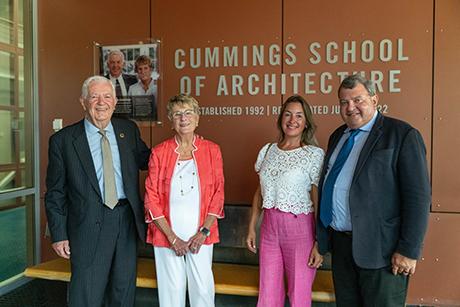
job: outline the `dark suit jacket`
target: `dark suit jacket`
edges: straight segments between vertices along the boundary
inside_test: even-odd
[[[124,81],[126,88],[126,92],[128,92],[130,86],[138,82],[137,77],[134,75],[126,74],[122,74],[122,77]],[[110,80],[110,76],[108,73],[105,77]]]
[[[376,269],[390,265],[392,253],[397,252],[405,256],[415,259],[420,257],[423,241],[427,226],[429,210],[431,202],[431,193],[426,162],[426,152],[423,140],[419,132],[405,122],[378,114],[376,121],[360,154],[350,188],[349,203],[352,227],[352,249],[355,263],[362,268]],[[343,125],[336,130],[330,137],[319,186],[319,199],[321,199],[321,194],[328,163],[331,155],[347,126]],[[318,213],[317,230],[317,238],[319,245],[320,253],[325,254],[330,248],[330,232],[321,224]],[[321,202],[318,209],[321,210]]]
[[[84,127],[84,121],[82,120],[59,131],[50,138],[49,145],[49,160],[46,179],[47,191],[45,195],[45,205],[51,236],[53,242],[69,240],[71,247],[71,257],[73,263],[88,264],[92,261],[98,242],[100,229],[104,222],[103,217],[103,199],[98,183],[92,158]],[[146,229],[144,221],[143,205],[139,192],[139,169],[147,169],[150,151],[140,137],[139,130],[134,122],[122,119],[112,118],[112,123],[116,135],[120,156],[124,190],[133,212],[136,224],[137,231],[141,240],[145,242]]]

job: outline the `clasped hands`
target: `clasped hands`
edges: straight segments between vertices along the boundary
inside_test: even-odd
[[[189,252],[193,254],[197,254],[199,251],[206,238],[206,235],[199,231],[192,237],[187,241],[185,241],[176,236],[171,243],[171,249],[175,252],[176,256],[183,256]]]

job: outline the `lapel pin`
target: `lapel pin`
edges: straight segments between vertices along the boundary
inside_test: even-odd
[[[123,133],[121,133],[119,134],[120,138],[124,138],[125,136],[125,134]]]

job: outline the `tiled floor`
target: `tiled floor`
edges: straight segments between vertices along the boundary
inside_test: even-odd
[[[34,280],[29,283],[7,294],[0,297],[0,307],[66,307],[66,298],[67,284],[62,282],[43,280]],[[216,295],[216,307],[254,307],[256,304],[256,297],[250,297],[223,295]],[[136,303],[135,307],[150,307],[159,306],[157,296],[156,290],[152,289],[139,289],[136,294]],[[313,307],[334,307],[334,304],[313,303]]]

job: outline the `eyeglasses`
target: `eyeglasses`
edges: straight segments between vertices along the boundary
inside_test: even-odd
[[[180,111],[175,112],[172,114],[172,118],[178,120],[182,118],[183,116],[188,119],[192,117],[192,116],[196,114],[194,110],[188,109],[190,110]]]

